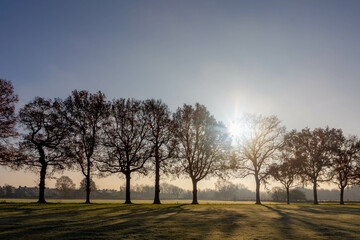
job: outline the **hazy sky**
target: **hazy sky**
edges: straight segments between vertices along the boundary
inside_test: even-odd
[[[305,1],[270,1],[197,1],[154,1],[150,0],[138,1],[22,1],[0,0],[0,78],[11,80],[20,98],[19,108],[36,96],[52,98],[68,96],[73,89],[95,91],[101,90],[111,99],[116,97],[155,98],[163,99],[173,111],[184,103],[191,104],[198,102],[205,105],[216,118],[225,122],[231,121],[244,112],[277,115],[288,129],[308,127],[331,127],[342,128],[346,134],[360,134],[360,13],[360,1]],[[0,168],[0,185],[7,183],[15,185],[35,185],[37,174],[14,172]],[[114,178],[98,180],[100,187],[118,188],[120,181]],[[175,184],[185,183],[187,188],[191,188],[190,181],[175,180]],[[249,186],[254,186],[251,179],[244,182]],[[144,183],[146,180],[136,180],[135,183]]]

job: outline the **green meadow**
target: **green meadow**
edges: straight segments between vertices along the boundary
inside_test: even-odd
[[[128,205],[112,202],[98,202],[88,205],[76,202],[51,202],[47,204],[39,204],[28,202],[4,202],[0,203],[0,239],[360,239],[360,204],[350,204],[342,206],[335,204],[323,204],[316,206],[309,204],[295,204],[289,205],[265,203],[261,205],[246,203],[223,204],[219,202],[212,204],[191,205],[186,203],[171,204],[167,202],[161,205],[153,205],[145,202]]]

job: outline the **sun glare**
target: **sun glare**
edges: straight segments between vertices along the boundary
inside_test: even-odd
[[[230,135],[236,138],[240,137],[242,135],[243,131],[243,129],[240,123],[239,123],[234,122],[230,123],[228,127],[228,132],[229,130]]]

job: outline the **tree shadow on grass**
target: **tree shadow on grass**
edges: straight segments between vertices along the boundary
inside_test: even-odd
[[[277,207],[264,205],[264,207],[278,214],[280,218],[276,220],[278,224],[274,224],[282,234],[282,238],[287,238],[294,237],[294,230],[300,227],[308,231],[312,231],[317,236],[322,237],[325,239],[353,239],[360,236],[360,230],[352,230],[348,224],[350,223],[345,223],[338,219],[334,218],[336,216],[331,216],[331,219],[327,219],[326,216],[328,214],[332,215],[336,214],[336,210],[338,210],[337,214],[345,213],[352,214],[356,214],[349,209],[345,210],[340,208],[338,209],[332,209],[328,212],[323,209],[320,210],[315,207],[303,206],[296,206],[298,207],[289,213],[286,208],[280,209]],[[307,238],[308,236],[299,232],[300,236],[295,236],[295,238]],[[360,209],[355,208],[356,212]],[[355,224],[353,222],[352,226]]]
[[[284,239],[289,239],[293,238],[294,232],[294,231],[292,228],[291,220],[291,216],[273,207],[265,205],[261,205],[268,209],[278,214],[281,217],[277,220],[277,224],[274,224],[275,227],[276,225],[281,234],[281,237]]]
[[[220,238],[226,238],[232,234],[235,230],[240,227],[236,224],[228,224],[235,219],[243,215],[235,214],[229,211],[224,212],[212,211],[193,211],[198,209],[195,209],[184,205],[180,206],[153,209],[132,209],[132,211],[125,213],[111,219],[104,219],[101,223],[97,223],[93,230],[112,234],[105,237],[114,236],[121,236],[125,238],[160,239],[179,239],[207,239],[213,234],[218,234]],[[88,231],[82,229],[76,234],[82,235]]]
[[[317,206],[311,205],[301,205],[297,207],[297,211],[301,211],[309,213],[327,214],[335,215],[344,214],[356,214],[360,215],[360,207],[347,206],[335,205],[315,205]]]
[[[40,239],[117,239],[122,238],[127,239],[131,238],[150,239],[207,239],[211,237],[226,239],[242,227],[235,222],[240,218],[243,219],[247,217],[235,212],[222,209],[206,209],[196,208],[186,205],[164,206],[157,207],[149,206],[110,206],[106,207],[98,206],[98,207],[83,209],[76,207],[70,207],[53,211],[50,208],[43,212],[35,210],[28,214],[23,212],[17,216],[13,216],[11,220],[21,224],[10,224],[6,230],[1,226],[2,231],[5,235],[0,234],[0,238],[6,236],[7,239],[16,239],[26,237]],[[0,223],[3,224],[5,219],[0,218]]]

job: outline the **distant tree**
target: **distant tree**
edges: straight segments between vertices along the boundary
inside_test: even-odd
[[[167,194],[171,197],[174,198],[179,199],[180,195],[185,193],[186,191],[183,189],[174,185],[166,183],[162,183],[161,186],[161,190],[162,194]]]
[[[356,136],[350,136],[349,138],[345,138],[342,133],[339,132],[337,140],[332,145],[332,153],[333,153],[332,157],[331,170],[329,174],[335,184],[337,184],[340,190],[340,204],[344,204],[344,191],[346,187],[352,185],[355,180],[356,163],[360,158],[360,142]]]
[[[231,182],[222,180],[218,180],[215,184],[215,192],[214,197],[218,200],[233,200],[235,201],[241,198],[247,197],[244,195],[248,195],[250,192],[243,184],[235,184]]]
[[[6,191],[5,193],[5,187],[1,187],[0,185],[0,198],[4,198],[5,196]]]
[[[243,135],[236,139],[236,146],[237,148],[233,160],[232,168],[237,171],[237,175],[244,177],[252,174],[255,178],[256,188],[256,204],[261,204],[260,197],[260,183],[265,182],[268,175],[268,168],[273,162],[276,152],[282,143],[282,137],[286,129],[280,125],[280,120],[275,116],[266,117],[259,115],[246,114],[242,120],[244,131]]]
[[[95,159],[93,155],[97,154],[100,146],[101,130],[102,123],[109,117],[109,105],[104,94],[100,91],[94,94],[84,91],[80,91],[74,90],[71,96],[68,97],[65,102],[67,111],[70,117],[72,124],[72,134],[68,136],[71,143],[69,146],[68,156],[73,158],[79,167],[86,180],[86,203],[90,204],[90,181]]]
[[[293,184],[299,172],[298,167],[299,169],[299,162],[298,160],[294,158],[294,154],[290,152],[288,147],[284,144],[283,144],[280,149],[280,153],[278,154],[278,158],[279,162],[271,165],[270,166],[268,170],[268,174],[277,181],[279,181],[284,187],[286,191],[287,204],[290,204],[290,188]]]
[[[140,101],[132,99],[119,99],[117,100],[113,100],[111,108],[111,116],[103,125],[104,132],[103,141],[104,151],[105,155],[99,161],[98,169],[102,172],[115,173],[121,173],[125,175],[126,179],[126,197],[125,204],[131,204],[130,191],[130,185],[131,173],[142,171],[145,163],[152,157],[153,147],[148,140],[151,127],[145,115],[145,111],[143,103]]]
[[[271,194],[271,198],[273,201],[282,202],[287,201],[288,196],[287,192],[282,189],[283,188],[276,187],[272,189]],[[295,201],[293,202],[300,201],[306,201],[306,197],[304,192],[303,192],[299,189],[295,188],[290,190],[290,201]]]
[[[150,141],[153,152],[153,159],[155,167],[155,191],[154,204],[161,204],[160,199],[160,168],[165,172],[169,169],[169,160],[174,156],[174,152],[176,144],[173,131],[174,130],[174,126],[173,122],[170,117],[170,111],[167,105],[159,100],[152,99],[144,101],[145,113],[145,118],[146,118],[148,127],[150,128],[148,141]]]
[[[274,187],[270,193],[271,195],[271,200],[277,202],[287,201],[286,200],[286,192],[282,189],[284,188],[278,187]]]
[[[296,202],[297,201],[305,201],[307,200],[306,197],[305,193],[298,188],[297,188],[290,190],[290,201]]]
[[[88,180],[87,178],[83,178],[80,183],[80,190],[84,192],[88,192]],[[92,178],[90,180],[90,193],[93,192],[97,191],[97,187],[95,182],[94,182]]]
[[[57,190],[61,193],[62,193],[63,197],[69,197],[69,194],[75,190],[75,185],[70,177],[66,176],[61,176],[61,177],[57,179],[56,184],[55,186]]]
[[[18,100],[18,96],[14,92],[13,86],[12,86],[11,82],[0,78],[0,165],[5,165],[9,164],[9,160],[13,158],[12,157],[14,150],[9,140],[9,139],[18,135],[15,129],[16,120],[15,111],[15,104]]]
[[[65,153],[67,148],[66,145],[66,137],[69,133],[70,128],[70,124],[65,113],[64,103],[60,99],[48,100],[38,97],[31,102],[25,105],[19,112],[19,121],[24,128],[24,132],[22,135],[22,140],[19,145],[19,150],[20,148],[24,157],[17,160],[19,164],[25,165],[31,169],[36,171],[40,170],[39,197],[38,203],[46,203],[44,194],[45,188],[45,180],[48,169],[48,167],[51,167],[53,171],[64,169],[67,159]]]
[[[331,152],[332,146],[341,132],[339,129],[331,129],[328,127],[324,128],[317,128],[312,131],[308,128],[303,129],[298,132],[295,129],[285,136],[285,140],[286,144],[291,147],[297,159],[302,163],[299,166],[299,173],[302,180],[305,184],[309,182],[313,184],[314,204],[318,204],[317,187],[319,182],[329,181],[328,174],[332,162],[331,159]]]
[[[173,118],[176,127],[174,132],[178,142],[177,159],[179,160],[180,166],[178,169],[178,173],[184,173],[189,175],[192,181],[193,187],[193,199],[192,204],[198,204],[197,195],[197,183],[208,176],[217,174],[222,170],[225,164],[227,150],[229,150],[230,142],[225,130],[225,127],[214,118],[207,110],[205,106],[198,103],[196,103],[195,107],[185,104],[174,113]]]
[[[15,187],[6,184],[4,187],[5,191],[5,197],[8,198],[13,198],[15,194]]]

